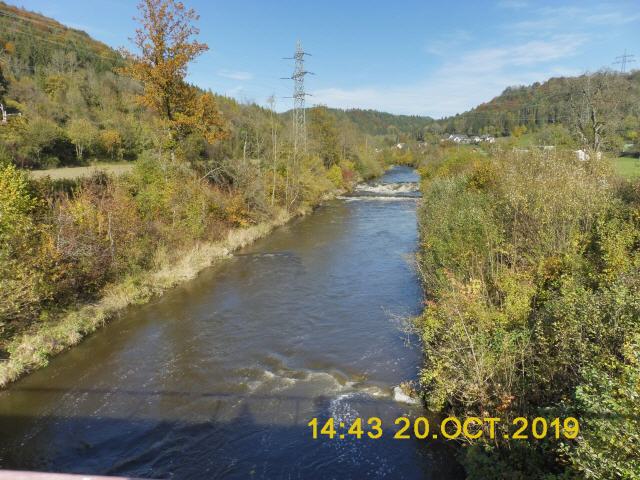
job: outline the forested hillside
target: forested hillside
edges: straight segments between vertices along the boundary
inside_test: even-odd
[[[636,142],[640,129],[640,71],[624,74],[608,71],[601,71],[592,75],[554,78],[542,83],[535,83],[529,86],[508,87],[501,95],[467,112],[440,120],[433,128],[437,132],[502,135],[521,134],[525,132],[542,132],[541,141],[547,140],[549,145],[570,140],[570,135],[576,131],[591,106],[600,117],[608,117],[608,127],[609,131],[608,146],[613,149],[621,149],[626,142]]]
[[[433,119],[425,116],[405,115],[397,115],[373,110],[351,109],[344,110],[336,109],[329,109],[339,118],[345,118],[349,120],[359,127],[365,133],[372,135],[386,135],[397,140],[402,136],[414,139],[420,138],[423,135],[425,127],[434,123]]]

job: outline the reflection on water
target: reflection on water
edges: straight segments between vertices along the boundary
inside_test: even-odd
[[[391,389],[401,381],[415,378],[420,360],[419,348],[407,346],[392,317],[416,313],[420,307],[421,289],[406,257],[416,248],[415,200],[404,196],[414,196],[417,178],[409,168],[395,168],[381,182],[362,187],[350,198],[371,196],[360,201],[334,200],[309,217],[297,220],[148,305],[134,308],[80,345],[53,360],[50,366],[20,381],[0,395],[0,467],[10,468],[127,475],[155,478],[313,478],[317,477],[460,478],[448,446],[415,440],[393,440],[388,433],[380,439],[312,439],[308,423],[312,417],[333,418],[347,423],[358,417],[380,416],[389,434],[398,415],[421,415],[421,408],[393,402]],[[379,196],[391,197],[397,201],[378,201]]]

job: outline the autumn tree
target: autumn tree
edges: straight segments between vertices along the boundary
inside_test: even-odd
[[[578,139],[584,148],[598,153],[603,147],[610,146],[615,142],[616,129],[621,120],[621,108],[626,97],[627,86],[620,75],[612,72],[604,71],[593,75],[587,74],[575,79],[576,86],[570,95],[569,103],[570,111],[570,121]]]
[[[322,160],[324,165],[328,168],[340,161],[340,149],[339,134],[335,122],[335,120],[326,107],[322,106],[316,106],[309,110],[310,118],[310,136],[313,140],[315,150]]]
[[[138,98],[139,103],[157,112],[170,131],[174,141],[182,139],[191,133],[198,132],[211,143],[224,136],[224,123],[212,93],[202,93],[185,81],[189,63],[209,49],[206,44],[196,40],[199,30],[194,24],[199,17],[193,9],[188,9],[180,2],[173,0],[142,0],[138,6],[141,17],[137,19],[142,26],[136,30],[134,41],[139,53],[126,53],[130,61],[122,71],[143,84],[144,91]]]
[[[121,156],[122,139],[120,133],[116,130],[111,129],[107,129],[100,132],[100,141],[101,145],[105,152],[109,154],[112,160],[115,155]]]
[[[24,154],[30,156],[34,156],[38,166],[41,166],[43,151],[53,146],[56,142],[62,138],[64,131],[49,119],[36,117],[28,122],[25,129],[21,132],[23,139],[22,139]]]
[[[49,254],[42,256],[41,244],[39,240],[39,230],[32,215],[37,206],[37,201],[29,190],[28,176],[13,165],[0,166],[0,335],[6,321],[13,322],[27,318],[34,313],[39,302],[49,294],[49,288],[43,272],[47,266],[44,258],[50,258]]]
[[[67,133],[76,150],[76,157],[80,162],[83,158],[84,152],[95,144],[98,136],[98,132],[95,126],[88,119],[73,119],[67,129]]]
[[[8,87],[8,82],[6,78],[3,73],[3,68],[1,63],[0,66],[0,101],[2,101]]]

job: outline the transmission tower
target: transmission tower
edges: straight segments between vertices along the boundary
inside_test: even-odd
[[[293,137],[294,155],[297,157],[300,150],[306,152],[307,146],[306,116],[305,109],[305,98],[310,95],[305,92],[304,83],[305,76],[313,73],[305,70],[304,65],[304,57],[311,55],[305,52],[299,40],[296,45],[296,49],[293,57],[284,57],[286,59],[295,61],[293,74],[289,77],[283,79],[293,80],[294,84],[293,94],[294,106],[292,113],[293,129]]]
[[[625,48],[624,54],[615,58],[616,61],[612,63],[616,65],[620,65],[620,71],[621,73],[625,73],[627,64],[635,62],[635,55],[629,54],[627,54],[627,50]]]

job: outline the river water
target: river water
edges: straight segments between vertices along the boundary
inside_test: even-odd
[[[294,221],[148,305],[134,307],[76,347],[52,360],[49,366],[21,380],[0,394],[0,468],[4,468],[161,478],[460,478],[461,473],[452,456],[452,446],[430,440],[393,440],[395,417],[422,415],[421,407],[394,401],[392,389],[402,381],[416,379],[421,358],[419,345],[399,328],[400,318],[418,312],[423,294],[410,261],[416,246],[416,174],[408,168],[395,167],[376,184],[362,186],[351,196],[330,201],[313,214]],[[381,417],[384,431],[382,438],[313,438],[308,423],[315,416],[322,422],[330,416],[347,425],[356,418]]]

